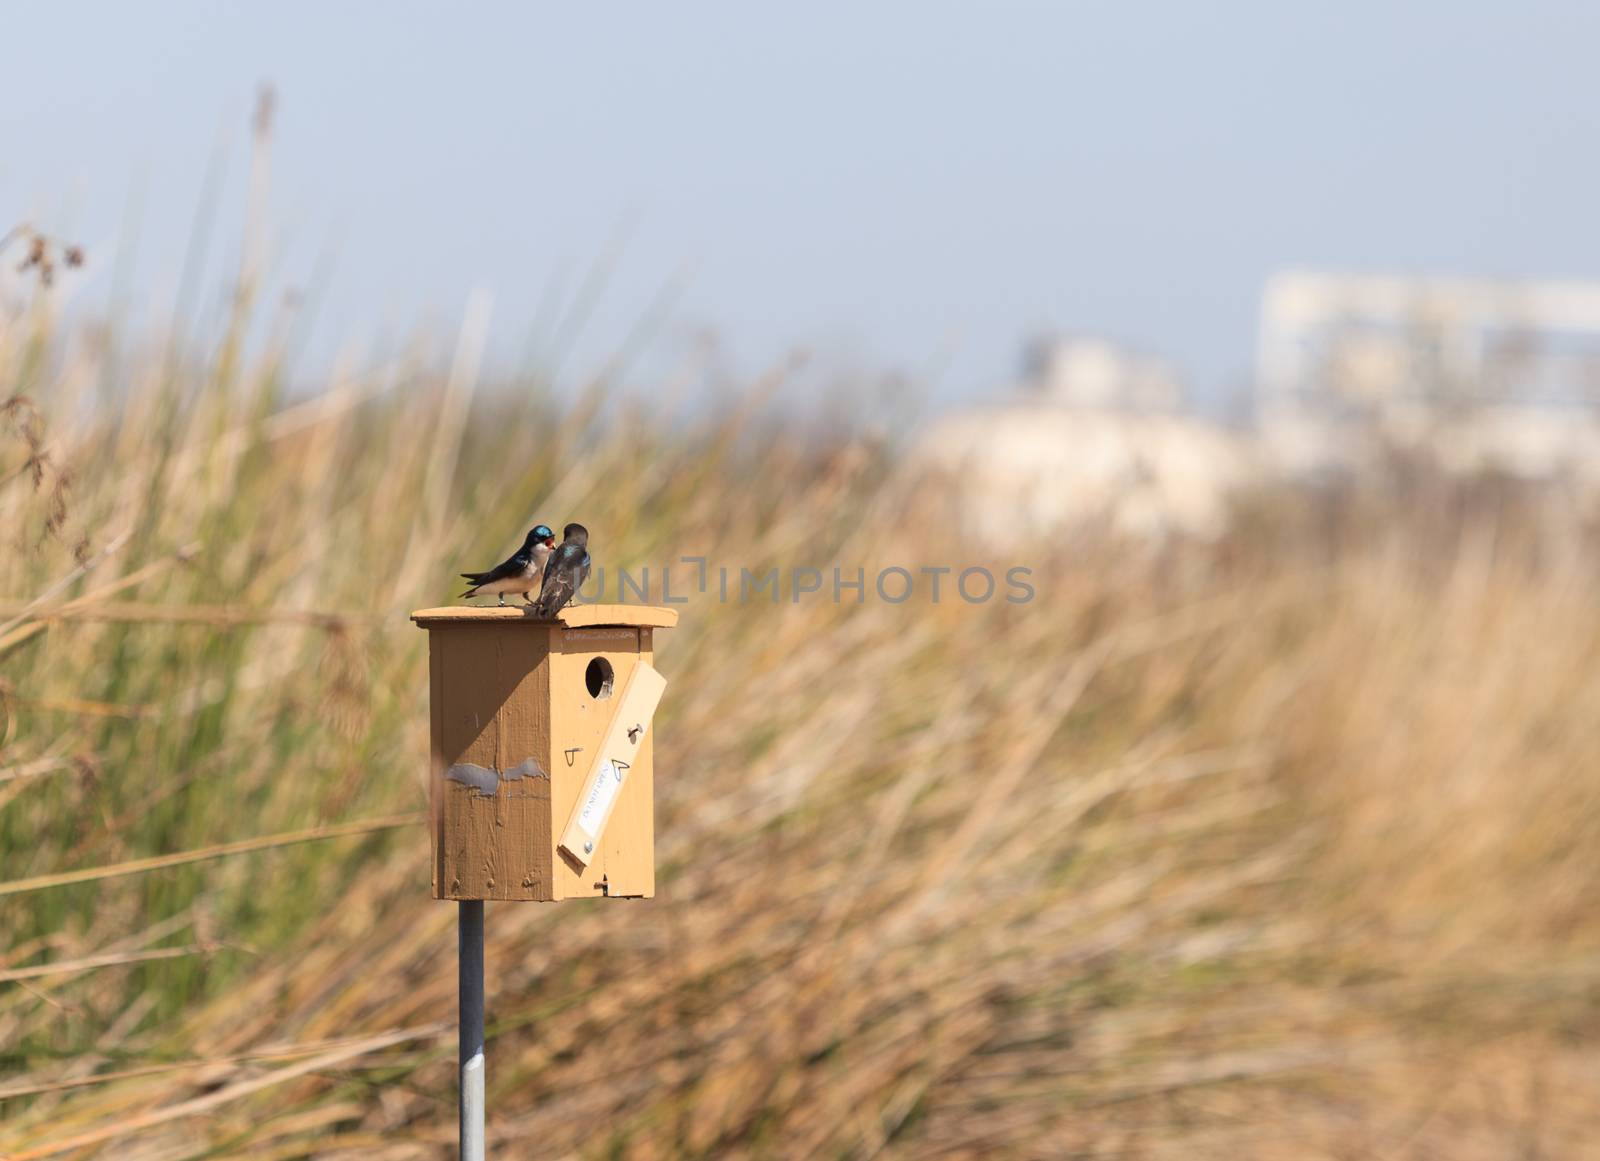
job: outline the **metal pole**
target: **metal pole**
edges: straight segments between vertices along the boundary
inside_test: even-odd
[[[459,1098],[460,1158],[464,1161],[483,1161],[485,1153],[484,966],[484,903],[480,900],[459,901]]]

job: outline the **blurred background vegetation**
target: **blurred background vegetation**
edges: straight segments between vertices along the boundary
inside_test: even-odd
[[[1254,488],[1217,539],[1129,543],[1092,526],[1010,547],[1002,560],[1034,569],[1033,603],[728,602],[695,593],[657,654],[672,683],[657,731],[658,899],[489,908],[490,1141],[501,1156],[1573,1158],[1593,1153],[1598,934],[1589,900],[1600,797],[1593,774],[1600,681],[1594,525],[1551,492],[1492,479],[1449,479],[1397,460],[1382,477],[1337,489]],[[58,286],[82,255],[23,229],[3,250],[26,280],[0,322],[0,1156],[444,1158],[454,1150],[454,909],[428,898],[425,640],[405,614],[452,599],[458,568],[499,558],[534,520],[587,522],[603,564],[634,569],[694,554],[737,569],[998,564],[903,454],[915,397],[798,401],[783,391],[788,367],[704,394],[620,394],[605,373],[566,397],[540,376],[483,380],[473,315],[451,347],[418,341],[307,390],[284,373],[297,333],[257,296],[249,244],[222,321],[154,341],[62,314]]]

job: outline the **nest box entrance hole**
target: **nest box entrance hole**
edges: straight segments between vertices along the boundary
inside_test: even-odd
[[[612,695],[614,684],[614,671],[610,662],[603,657],[596,657],[589,662],[585,672],[585,682],[590,697],[596,700],[604,700]]]

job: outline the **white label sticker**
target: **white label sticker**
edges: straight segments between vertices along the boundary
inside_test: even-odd
[[[624,778],[625,768],[618,766],[608,759],[603,764],[579,815],[578,825],[592,837],[598,837],[603,829]]]

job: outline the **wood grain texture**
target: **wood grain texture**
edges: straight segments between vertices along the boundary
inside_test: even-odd
[[[547,900],[601,897],[648,897],[654,894],[652,733],[650,728],[619,795],[599,851],[587,868],[575,867],[557,852],[557,842],[582,788],[584,777],[620,702],[619,694],[641,657],[650,658],[654,624],[571,626],[521,616],[516,609],[473,609],[494,616],[433,617],[430,609],[412,615],[430,637],[432,864],[433,895],[441,899]],[[492,794],[446,776],[458,764],[470,764],[499,775]],[[611,665],[610,694],[591,695],[585,674],[596,657]],[[506,777],[530,760],[547,776]],[[650,614],[646,606],[619,606],[631,614]],[[656,610],[676,621],[674,610]]]
[[[541,771],[550,771],[547,644],[553,629],[539,625],[508,632],[462,626],[437,630],[429,635],[440,662],[432,695],[439,732],[432,784],[437,807],[435,896],[453,899],[550,899],[549,781],[541,777],[500,778],[492,795],[444,777],[453,764],[470,763],[502,774],[530,759]]]
[[[445,844],[439,840],[443,832],[444,795],[442,790],[443,772],[455,759],[446,759],[444,752],[443,707],[443,654],[446,647],[443,637],[429,634],[430,707],[430,758],[428,787],[429,797],[432,890],[435,898],[446,898],[445,888],[450,881],[446,874],[443,857]]]

